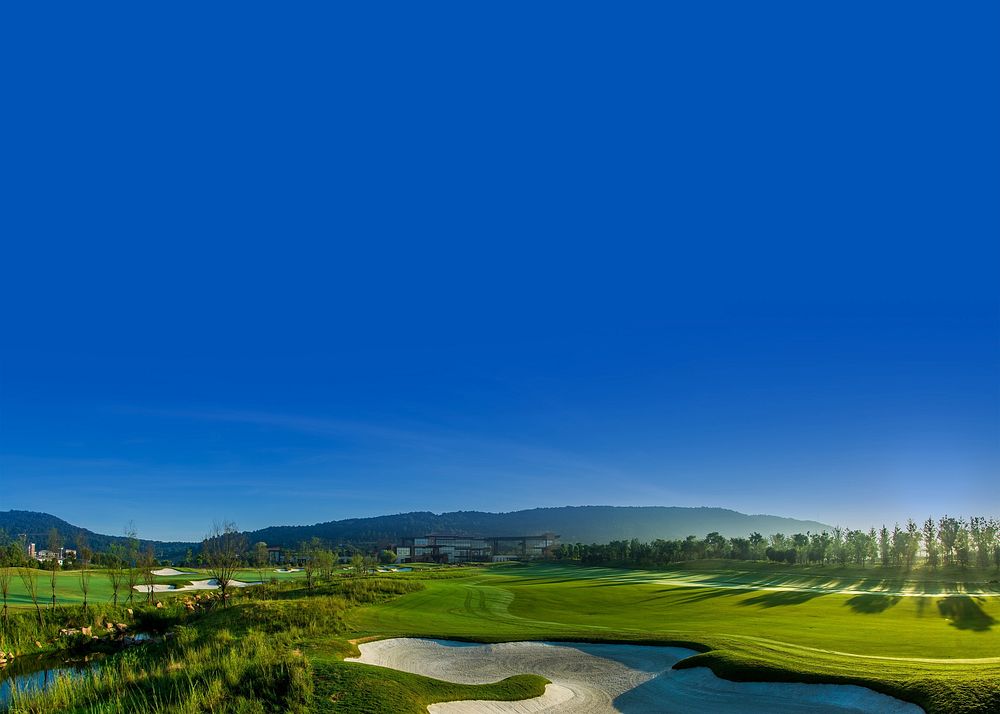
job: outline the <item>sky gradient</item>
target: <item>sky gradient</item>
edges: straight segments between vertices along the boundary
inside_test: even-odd
[[[247,529],[413,510],[499,510],[581,504],[719,506],[861,527],[928,515],[1000,514],[1000,62],[995,4],[802,7],[798,4],[611,7],[578,3],[481,7],[384,5],[366,11],[242,6],[239,13],[201,8],[196,22],[175,7],[145,18],[134,8],[63,8],[57,16],[6,16],[0,52],[16,71],[8,87],[5,236],[0,264],[0,507],[46,511],[97,531],[116,533],[133,520],[143,537],[197,539],[222,517]]]

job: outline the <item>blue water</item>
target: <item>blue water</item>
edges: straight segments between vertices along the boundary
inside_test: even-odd
[[[58,667],[8,676],[0,680],[0,710],[5,710],[9,704],[15,688],[22,692],[33,691],[41,691],[50,687],[61,677],[80,677],[86,668]]]

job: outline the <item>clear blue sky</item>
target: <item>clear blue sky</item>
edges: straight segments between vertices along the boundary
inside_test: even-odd
[[[96,530],[117,533],[131,519],[147,537],[200,538],[215,519],[230,518],[247,528],[412,510],[509,509],[565,504],[716,505],[859,526],[933,514],[1000,513],[1000,46],[996,3],[638,3],[573,3],[385,3],[350,9],[321,5],[147,6],[4,7],[0,43],[4,67],[3,248],[0,257],[0,507],[43,510]]]

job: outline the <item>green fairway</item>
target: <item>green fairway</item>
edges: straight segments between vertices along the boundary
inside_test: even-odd
[[[58,605],[77,605],[83,602],[79,571],[57,571],[56,576],[56,601]],[[90,603],[107,603],[112,601],[112,589],[104,570],[94,569],[91,573],[88,599]],[[205,569],[177,568],[192,575],[156,577],[154,583],[171,584],[180,587],[193,581],[208,579],[212,577]],[[9,604],[12,608],[32,607],[31,599],[20,578],[15,573],[11,580]],[[51,571],[37,570],[38,596],[40,604],[49,605],[52,596],[50,580]],[[281,581],[304,579],[304,572],[288,573],[275,572],[273,567],[264,572],[268,581],[273,579]],[[235,579],[247,582],[259,581],[259,573],[255,570],[240,570],[235,575]],[[124,584],[119,591],[119,602],[124,601],[128,596],[128,589]],[[183,593],[156,593],[156,598],[171,597]],[[146,598],[144,592],[134,591],[133,600]]]
[[[303,573],[273,573],[283,586],[235,593],[232,608],[210,599],[185,608],[175,594],[157,593],[168,605],[161,609],[144,603],[145,594],[135,593],[135,620],[119,607],[114,620],[174,627],[177,637],[161,649],[145,649],[142,679],[123,685],[112,667],[92,686],[53,693],[39,711],[61,710],[54,700],[66,696],[66,711],[85,702],[121,703],[123,696],[146,698],[153,692],[190,703],[200,701],[197,687],[187,694],[171,684],[181,661],[188,675],[207,682],[250,678],[259,695],[302,711],[323,711],[331,701],[344,711],[421,713],[430,702],[476,697],[515,699],[539,695],[545,684],[538,676],[514,677],[492,685],[461,685],[344,661],[360,638],[415,636],[485,641],[564,640],[675,644],[701,652],[676,666],[709,666],[719,675],[733,680],[855,683],[920,704],[930,712],[1000,712],[1000,602],[991,571],[919,571],[904,574],[887,569],[832,569],[705,561],[652,571],[547,564],[417,568],[410,572],[361,577],[335,575],[307,589]],[[78,572],[57,573],[57,598],[62,608],[47,610],[48,574],[41,572],[38,584],[45,617],[37,622],[19,582],[15,583],[18,618],[6,645],[22,654],[39,649],[65,647],[57,630],[111,617],[99,608],[81,612]],[[95,604],[111,599],[106,577],[94,571],[90,601]],[[211,577],[203,570],[156,579],[180,585]],[[257,580],[256,570],[238,571],[237,580]],[[234,645],[248,652],[233,660]]]
[[[943,711],[966,695],[980,701],[1000,702],[1000,601],[990,583],[966,584],[920,576],[912,579],[806,574],[791,576],[725,569],[718,563],[697,569],[654,572],[546,565],[481,570],[467,578],[426,581],[426,589],[383,604],[349,612],[348,622],[359,635],[452,637],[487,641],[525,639],[655,640],[697,642],[714,650],[698,659],[730,677],[831,681],[857,681]],[[793,587],[801,589],[757,589],[751,582],[763,582],[766,587]]]

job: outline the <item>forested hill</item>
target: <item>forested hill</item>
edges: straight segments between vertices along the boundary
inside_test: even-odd
[[[728,537],[744,537],[755,531],[765,535],[781,532],[787,535],[800,532],[830,530],[830,526],[821,523],[767,515],[749,515],[720,508],[645,507],[582,506],[572,507],[542,508],[504,513],[465,511],[447,513],[415,512],[366,518],[335,521],[306,526],[275,526],[247,533],[251,542],[264,541],[271,545],[295,545],[314,536],[335,543],[392,543],[403,537],[437,533],[488,535],[533,535],[551,532],[558,534],[563,542],[606,543],[613,540],[637,538],[643,540],[684,538],[692,534],[702,537],[713,531]]]
[[[75,548],[78,534],[82,532],[87,538],[90,547],[97,551],[105,551],[112,542],[126,542],[125,537],[100,534],[67,522],[50,514],[30,511],[10,510],[0,512],[0,528],[11,538],[16,538],[23,534],[27,536],[27,541],[36,543],[38,549],[47,549],[49,535],[53,528],[57,530],[63,541],[63,547]],[[140,548],[144,549],[151,543],[158,558],[179,558],[190,548],[198,549],[198,544],[183,542],[165,542],[140,539]]]
[[[755,531],[766,536],[775,533],[790,534],[830,530],[830,526],[821,523],[767,515],[749,515],[720,508],[642,507],[583,506],[533,509],[503,513],[464,511],[447,513],[415,512],[366,518],[342,520],[303,526],[274,526],[246,533],[248,541],[291,547],[315,537],[334,544],[392,544],[405,537],[436,533],[471,535],[534,535],[550,532],[558,534],[563,542],[606,543],[615,540],[636,538],[645,541],[684,538],[690,534],[702,538],[710,532],[718,532],[727,537],[744,537]],[[95,550],[104,551],[113,541],[122,541],[122,537],[98,534],[45,513],[0,510],[0,528],[14,538],[23,533],[40,548],[46,547],[49,532],[56,527],[68,547],[75,545],[76,534],[83,531]],[[159,558],[181,558],[188,548],[197,550],[200,544],[192,542],[166,542],[141,540],[142,547],[152,543]]]

